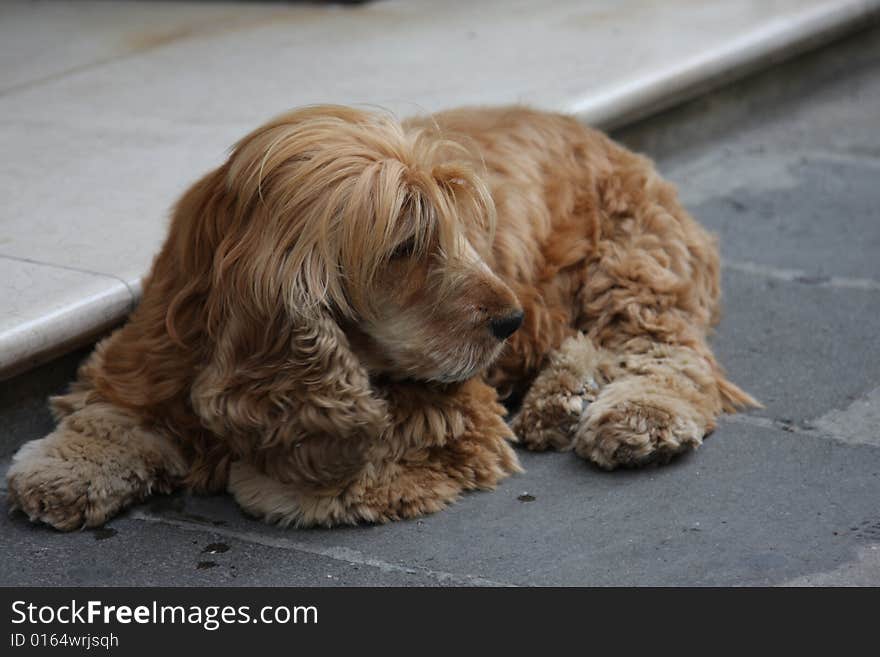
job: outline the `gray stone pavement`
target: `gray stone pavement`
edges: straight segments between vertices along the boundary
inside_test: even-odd
[[[617,133],[617,138],[656,157],[661,169],[681,186],[683,199],[699,219],[719,234],[724,260],[725,315],[713,343],[733,379],[766,403],[765,409],[726,419],[699,451],[661,468],[604,474],[569,454],[521,454],[527,473],[511,478],[495,492],[468,495],[450,509],[418,521],[331,530],[281,530],[246,518],[228,497],[163,496],[136,507],[100,530],[63,534],[29,524],[22,516],[0,514],[0,584],[197,585],[746,585],[880,585],[880,154],[880,31],[875,30],[784,65]],[[5,465],[19,443],[45,433],[52,426],[42,398],[65,385],[83,351],[0,386],[0,461]],[[526,490],[536,499],[527,503],[516,499]]]

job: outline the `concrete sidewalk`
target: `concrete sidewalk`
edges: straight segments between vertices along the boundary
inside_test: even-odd
[[[0,518],[0,584],[205,585],[453,585],[457,584],[604,585],[880,584],[880,257],[880,30],[875,29],[617,133],[621,140],[656,157],[662,171],[681,186],[684,201],[700,220],[720,234],[724,260],[725,317],[713,342],[732,379],[766,403],[766,410],[728,418],[700,450],[665,467],[629,472],[602,473],[569,454],[520,454],[527,473],[510,479],[494,493],[469,494],[448,510],[414,522],[334,530],[280,530],[244,517],[229,497],[164,496],[137,507],[98,530],[64,534],[30,524],[21,515]],[[82,351],[19,378],[0,390],[0,456],[6,463],[17,445],[51,429],[43,398],[69,381]]]

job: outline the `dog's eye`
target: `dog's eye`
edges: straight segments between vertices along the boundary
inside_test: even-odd
[[[407,258],[413,255],[415,248],[415,237],[410,237],[410,238],[399,244],[391,254],[391,258],[392,260],[396,259]]]

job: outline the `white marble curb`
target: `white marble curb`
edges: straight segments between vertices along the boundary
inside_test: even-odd
[[[570,102],[563,109],[594,125],[609,129],[624,125],[693,97],[738,77],[773,64],[819,46],[845,34],[880,13],[880,3],[867,0],[852,2],[832,2],[813,7],[796,15],[775,17],[746,32],[701,53],[687,61],[674,65],[655,69],[642,76],[618,85],[611,85],[602,93],[589,93]]]

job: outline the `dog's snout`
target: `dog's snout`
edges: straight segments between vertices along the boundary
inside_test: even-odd
[[[518,310],[506,316],[493,319],[490,324],[492,333],[497,339],[502,340],[506,339],[520,328],[523,322],[524,314],[523,310]]]

